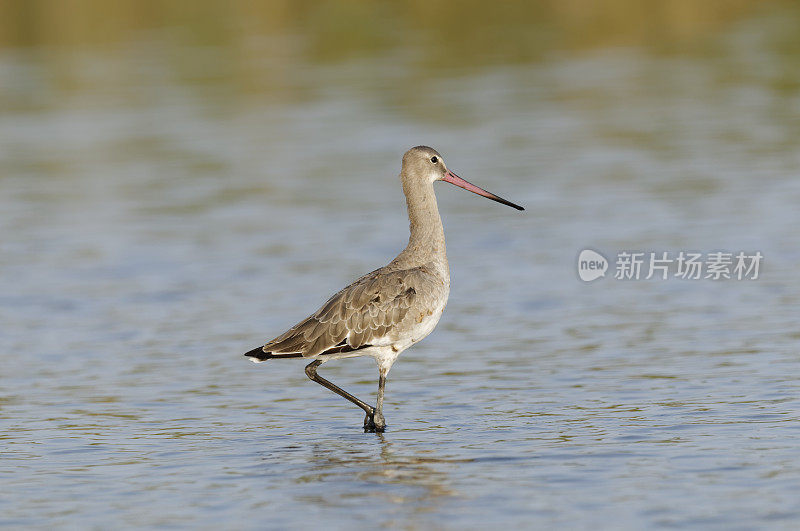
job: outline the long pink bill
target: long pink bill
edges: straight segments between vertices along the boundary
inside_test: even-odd
[[[525,209],[524,208],[489,192],[481,188],[470,183],[448,170],[443,180],[476,194],[498,202],[506,205],[521,211]]]

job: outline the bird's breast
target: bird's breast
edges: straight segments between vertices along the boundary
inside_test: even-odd
[[[442,293],[433,304],[426,308],[419,308],[415,313],[414,318],[415,322],[412,326],[410,337],[411,343],[415,343],[425,338],[434,330],[442,316],[449,294],[449,285],[445,285]]]

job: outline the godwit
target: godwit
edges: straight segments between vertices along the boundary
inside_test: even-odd
[[[352,402],[365,411],[364,431],[384,431],[386,424],[382,411],[386,378],[390,368],[401,352],[430,334],[438,323],[448,299],[450,279],[443,228],[432,183],[442,180],[519,210],[523,208],[469,183],[448,170],[440,154],[428,146],[417,146],[404,153],[400,177],[406,198],[411,235],[407,247],[387,265],[363,276],[334,295],[316,312],[273,340],[244,354],[256,363],[277,358],[305,358],[314,360],[304,369],[309,378]],[[379,370],[377,401],[375,408],[323,378],[317,372],[318,367],[328,360],[370,355],[376,360]]]

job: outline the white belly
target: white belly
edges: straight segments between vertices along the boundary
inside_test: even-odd
[[[400,352],[408,348],[415,343],[420,341],[429,335],[435,328],[440,320],[447,302],[447,297],[444,297],[437,307],[423,315],[421,315],[415,319],[413,315],[409,317],[414,320],[411,326],[406,329],[405,332],[395,339],[392,343],[393,348]]]
[[[411,342],[412,344],[421,340],[428,336],[436,327],[443,313],[447,301],[445,299],[436,309],[432,311],[431,315],[424,317],[418,325],[414,327],[411,337]]]

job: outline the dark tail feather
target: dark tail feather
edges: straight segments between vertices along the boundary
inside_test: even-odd
[[[303,355],[299,353],[278,354],[274,354],[270,352],[264,352],[262,347],[258,347],[244,354],[244,356],[248,357],[252,359],[252,361],[265,361],[269,359],[278,358],[299,358]]]

